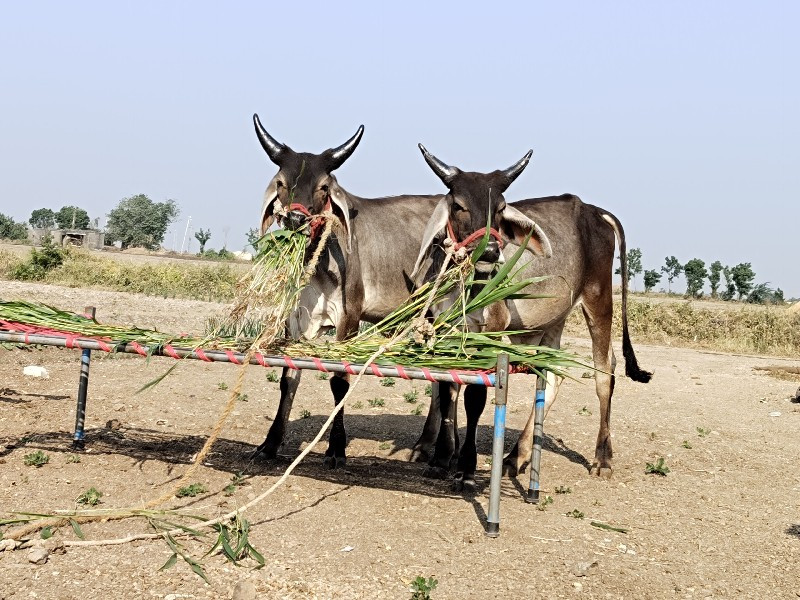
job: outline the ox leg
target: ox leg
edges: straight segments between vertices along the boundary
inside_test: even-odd
[[[456,491],[462,491],[475,492],[475,474],[477,463],[477,456],[476,437],[478,423],[486,404],[487,388],[481,385],[468,385],[465,390],[464,399],[464,404],[467,417],[466,434],[459,456],[454,487]]]
[[[327,467],[332,468],[344,467],[346,463],[346,453],[345,451],[347,442],[346,433],[344,422],[344,408],[336,414],[334,419],[329,437],[329,445],[325,455],[324,463]],[[330,388],[334,397],[335,405],[337,405],[343,400],[349,389],[349,375],[336,373],[330,380]]]
[[[431,383],[432,387],[431,399],[428,413],[422,434],[413,447],[410,459],[411,462],[429,462],[433,456],[439,432],[442,419],[439,398],[439,382]]]
[[[530,463],[535,425],[535,403],[525,426],[512,450],[505,458],[503,462],[503,472],[510,477],[514,477],[525,472]],[[545,391],[544,419],[548,413],[557,396],[563,378],[557,377],[552,373],[548,373]]]
[[[268,459],[276,458],[278,450],[283,443],[286,429],[294,398],[300,382],[301,370],[295,370],[284,367],[282,373],[280,384],[281,397],[277,413],[264,442],[256,450],[253,456],[262,456]]]
[[[457,400],[459,388],[456,384],[440,383],[438,387],[439,404],[441,413],[441,420],[434,453],[428,467],[424,472],[424,477],[443,479],[447,477],[450,472],[453,460],[458,450],[458,435],[456,419],[457,411]]]
[[[616,363],[611,344],[612,301],[610,293],[599,296],[594,302],[584,299],[584,312],[591,336],[594,365],[597,370],[595,374],[596,390],[600,407],[600,423],[595,452],[595,457],[590,471],[605,478],[612,476],[612,459],[613,455],[611,439],[610,424],[611,403],[615,382],[614,372]]]

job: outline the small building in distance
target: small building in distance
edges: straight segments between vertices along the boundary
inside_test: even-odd
[[[58,229],[42,229],[34,228],[30,230],[30,237],[33,244],[37,246],[41,245],[44,237],[49,233],[54,244],[60,246],[66,246],[71,245],[83,247],[89,249],[103,249],[104,245],[104,233],[96,230]]]

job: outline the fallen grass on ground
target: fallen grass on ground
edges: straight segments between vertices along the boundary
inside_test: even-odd
[[[655,303],[635,300],[628,303],[628,315],[630,331],[634,343],[639,342],[704,348],[731,353],[765,354],[796,357],[800,352],[800,313],[791,313],[783,306],[757,306],[734,304],[727,310],[705,308],[689,301]],[[568,321],[567,332],[572,335],[586,335],[585,321],[580,311],[573,311]],[[621,332],[621,304],[615,301],[614,326],[616,332]]]

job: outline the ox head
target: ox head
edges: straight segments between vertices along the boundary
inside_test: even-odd
[[[449,190],[447,195],[438,203],[426,227],[414,271],[415,276],[434,241],[447,235],[458,245],[463,244],[469,252],[478,244],[489,222],[491,239],[475,267],[480,271],[490,270],[493,264],[502,260],[501,243],[513,242],[521,245],[529,233],[528,247],[535,255],[547,257],[551,256],[550,242],[539,226],[517,209],[506,203],[503,193],[526,167],[532,154],[532,150],[508,169],[486,173],[464,172],[443,162],[431,154],[420,144],[420,148],[427,163]]]
[[[253,118],[258,139],[271,161],[279,167],[279,171],[271,180],[266,190],[261,215],[261,236],[265,233],[277,215],[286,214],[284,225],[291,228],[297,228],[306,223],[308,216],[321,214],[326,210],[332,210],[344,228],[348,242],[341,244],[349,249],[351,233],[349,207],[346,194],[339,185],[332,172],[341,166],[358,146],[364,130],[363,124],[350,139],[340,146],[326,150],[320,154],[300,153],[277,141],[264,129],[256,113]]]

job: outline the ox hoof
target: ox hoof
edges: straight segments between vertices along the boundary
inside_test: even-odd
[[[465,494],[475,494],[476,490],[476,483],[473,477],[469,477],[457,476],[454,480],[452,484],[452,488],[454,492],[461,492]]]
[[[526,472],[527,468],[527,462],[519,463],[516,459],[508,460],[509,459],[503,461],[503,467],[502,471],[504,476],[510,477],[512,478],[517,476]]]
[[[428,462],[430,459],[430,453],[425,449],[421,447],[416,447],[412,449],[412,451],[408,462]]]
[[[613,472],[613,468],[609,465],[601,465],[594,463],[591,468],[590,473],[604,479],[611,479]]]
[[[326,456],[323,461],[324,466],[330,469],[334,469],[343,468],[346,466],[346,457],[342,456],[341,457],[333,456]]]
[[[441,480],[446,479],[449,475],[449,470],[439,466],[428,466],[423,472],[423,477],[431,479],[437,479]]]
[[[251,456],[251,459],[255,459],[272,460],[276,459],[278,455],[278,447],[270,445],[263,444],[255,450]]]

